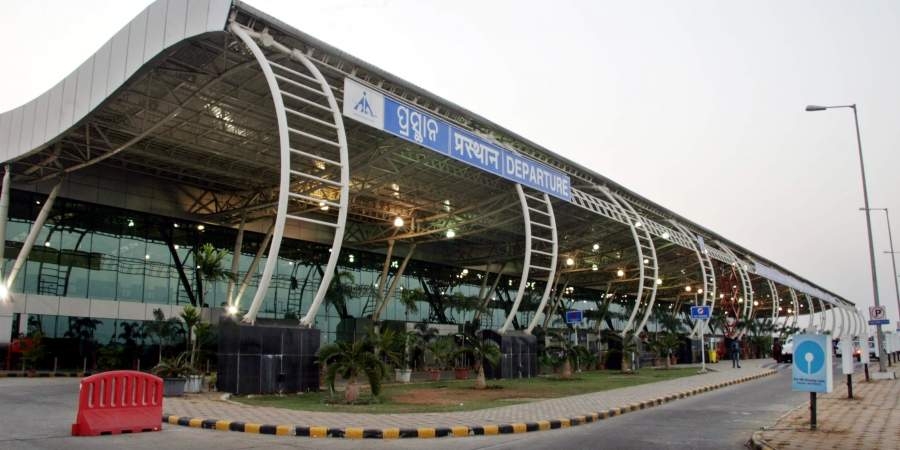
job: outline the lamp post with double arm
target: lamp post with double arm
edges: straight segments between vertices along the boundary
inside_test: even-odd
[[[868,239],[873,293],[873,297],[875,306],[880,306],[877,277],[875,259],[875,253],[872,235],[871,218],[868,196],[863,156],[857,110],[857,104],[850,105],[839,105],[829,106],[807,105],[806,111],[811,112],[831,109],[848,108],[853,110],[854,121],[855,125],[861,174]],[[884,372],[886,368],[885,361],[884,336],[881,324],[876,325],[877,337],[879,344],[879,367],[880,371]]]

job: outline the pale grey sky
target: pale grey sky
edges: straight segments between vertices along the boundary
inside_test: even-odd
[[[297,1],[255,0],[248,3],[308,33],[490,119],[596,171],[865,307],[872,303],[872,296],[856,144],[851,110],[804,113],[805,104],[858,104],[872,206],[893,209],[895,227],[900,224],[900,144],[900,2],[892,1],[577,1]],[[86,0],[6,2],[0,24],[6,62],[0,72],[0,112],[16,107],[50,88],[90,55],[150,2]],[[874,212],[873,219],[881,297],[894,321],[898,316],[891,265],[884,213]]]

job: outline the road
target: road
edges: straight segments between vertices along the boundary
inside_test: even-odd
[[[680,400],[661,406],[595,423],[567,429],[517,435],[464,438],[444,438],[428,442],[429,449],[585,449],[605,448],[628,449],[741,449],[753,431],[774,422],[776,418],[806,400],[807,394],[790,392],[790,368],[772,376]],[[0,403],[3,409],[3,418],[0,422],[0,449],[110,449],[129,448],[155,450],[162,448],[204,449],[215,446],[218,450],[280,448],[316,449],[390,448],[421,449],[424,442],[415,439],[391,441],[351,441],[336,439],[314,440],[309,439],[219,432],[166,425],[163,431],[128,435],[74,438],[69,435],[76,407],[77,379],[0,379]],[[843,387],[836,377],[836,390]]]

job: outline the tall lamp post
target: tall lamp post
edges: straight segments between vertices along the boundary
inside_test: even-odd
[[[849,108],[853,110],[857,141],[862,182],[868,239],[874,302],[875,306],[880,306],[877,277],[875,261],[875,253],[872,235],[871,218],[867,191],[867,187],[859,126],[856,103],[849,105],[842,105],[826,106],[810,105],[806,106],[806,112],[823,111],[828,109]],[[887,369],[885,364],[886,354],[883,344],[884,340],[882,325],[878,324],[876,328],[877,337],[879,345],[879,369],[883,372]]]

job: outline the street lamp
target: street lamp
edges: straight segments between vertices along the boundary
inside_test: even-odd
[[[873,210],[885,211],[886,217],[889,240],[889,246],[890,250],[883,253],[891,254],[892,260],[892,265],[894,277],[895,291],[898,307],[898,315],[900,315],[900,284],[898,284],[898,278],[895,254],[900,252],[895,252],[893,246],[891,229],[888,208],[870,208]]]
[[[863,156],[862,152],[860,132],[856,104],[849,105],[822,106],[814,105],[806,105],[806,112],[823,111],[828,109],[849,108],[853,110],[855,127],[858,147],[858,154],[859,158],[866,219],[869,249],[874,302],[875,306],[880,306],[876,268],[875,261],[875,253],[872,235],[871,221]],[[875,325],[879,344],[879,368],[883,373],[886,369],[885,362],[886,355],[883,347],[884,337],[881,324]]]

